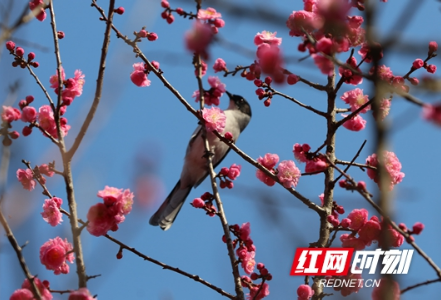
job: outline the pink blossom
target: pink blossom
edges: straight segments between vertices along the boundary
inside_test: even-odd
[[[331,55],[332,53],[333,43],[331,39],[330,38],[322,37],[317,42],[315,46],[317,51],[318,52],[322,52],[328,55]]]
[[[94,300],[93,296],[92,296],[87,288],[80,288],[80,289],[76,291],[72,291],[69,295],[69,296],[68,300]]]
[[[250,232],[251,234],[250,223],[248,222],[245,223],[244,222],[240,228],[240,238],[242,241],[246,241],[250,239]]]
[[[226,121],[226,116],[224,112],[220,109],[217,107],[214,107],[210,108],[204,108],[202,111],[202,117],[203,117],[205,121],[205,125],[208,131],[215,131],[215,130],[221,133],[222,133],[225,127]]]
[[[339,67],[339,72],[340,76],[344,77],[345,83],[355,85],[361,84],[363,81],[363,77],[360,75],[355,74],[349,69],[343,67]],[[351,58],[347,60],[346,64],[351,67],[357,71],[361,73],[361,71],[357,66],[357,62],[355,58],[351,56]]]
[[[255,37],[254,38],[254,42],[257,47],[263,43],[266,43],[271,45],[275,45],[277,46],[281,44],[282,40],[282,38],[277,38],[276,36],[277,32],[271,33],[273,32],[265,31],[260,32],[262,33],[257,33]]]
[[[74,74],[74,78],[69,78],[65,83],[65,88],[62,92],[62,96],[63,102],[66,105],[70,105],[75,97],[81,96],[82,94],[83,88],[85,81],[84,77],[86,76],[80,71],[82,70],[76,70]]]
[[[380,78],[381,79],[387,82],[390,82],[393,77],[393,72],[389,69],[391,68],[384,65],[382,65],[378,67],[378,69],[377,73]]]
[[[289,74],[287,78],[287,82],[289,85],[293,85],[297,83],[299,80],[299,76],[298,76],[294,74]]]
[[[276,80],[278,75],[283,75],[281,68],[283,64],[283,58],[280,49],[276,44],[272,45],[265,43],[261,43],[257,49],[256,54],[258,58],[260,67],[263,72],[268,74],[275,78],[276,82],[280,83],[280,80]]]
[[[217,19],[222,17],[223,16],[219,13],[213,8],[210,7],[206,9],[199,9],[198,13],[197,14],[197,19],[202,20],[208,20]]]
[[[383,278],[380,282],[379,286],[378,287],[374,287],[372,294],[372,300],[379,300],[384,299],[384,296],[391,286],[391,293],[390,297],[387,298],[390,300],[399,300],[400,298],[400,288],[398,283],[388,278]]]
[[[263,284],[262,288],[260,285],[254,286],[250,288],[250,292],[247,296],[247,300],[260,300],[264,298],[269,295],[269,286],[267,283],[263,283]]]
[[[363,17],[361,16],[349,16],[347,17],[348,21],[348,25],[352,28],[359,28],[361,26],[364,21]]]
[[[195,198],[192,202],[193,207],[198,208],[203,208],[205,206],[205,202],[200,198]]]
[[[254,271],[254,267],[256,263],[254,257],[255,259],[255,252],[253,251],[249,252],[248,252],[246,256],[242,261],[242,268],[243,268],[245,273],[250,274]]]
[[[342,285],[340,292],[343,297],[345,297],[351,294],[352,293],[358,293],[359,289],[363,286],[362,283],[363,279],[361,274],[353,274],[350,272],[345,276],[340,276],[336,277],[339,278],[343,280],[346,280],[346,282],[354,282],[355,284],[346,285]]]
[[[55,239],[51,239],[47,242],[42,245],[40,249],[40,260],[43,265],[49,270],[53,270],[55,275],[59,275],[61,273],[65,274],[69,273],[69,267],[66,262],[67,261],[73,263],[74,258],[74,254],[72,252],[73,248],[71,244],[65,238],[64,242],[60,237],[56,237]]]
[[[130,75],[131,80],[136,86],[143,87],[148,86],[152,83],[151,82],[147,77],[147,75],[145,71],[145,64],[140,62],[138,63],[133,64],[133,69],[134,69]]]
[[[32,123],[32,122],[36,121],[37,117],[37,112],[35,108],[30,106],[27,106],[22,109],[21,120],[24,122],[28,122]]]
[[[202,77],[206,74],[208,66],[207,65],[205,62],[206,61],[201,60],[201,65],[200,72],[201,77]],[[199,76],[199,71],[197,67],[195,69],[195,76]]]
[[[54,170],[53,172],[47,164],[43,164],[39,166],[39,172],[43,175],[47,175],[45,176],[52,177],[54,174]]]
[[[344,228],[346,228],[350,227],[351,223],[351,220],[346,218],[343,218],[341,222],[341,226]]]
[[[383,223],[383,227],[387,227],[381,229],[385,231],[384,235],[385,234],[387,238],[387,239],[390,244],[391,247],[399,247],[403,244],[404,240],[404,237],[397,231],[390,226],[391,225],[384,226],[384,224]],[[378,244],[381,246],[381,243]]]
[[[303,284],[299,286],[297,290],[298,300],[308,300],[313,296],[315,292],[314,291],[309,285]]]
[[[325,57],[321,55],[315,54],[310,55],[313,57],[314,62],[318,68],[319,68],[322,73],[328,76],[330,76],[333,74],[334,70],[334,64],[330,60]]]
[[[351,226],[350,228],[354,230],[359,230],[367,221],[368,215],[368,211],[365,209],[355,209],[350,213],[348,214],[347,218],[351,220]]]
[[[391,103],[390,99],[382,99],[380,105],[380,116],[381,120],[384,120],[387,115],[389,114],[390,110]]]
[[[256,172],[256,177],[261,181],[267,185],[270,186],[272,186],[277,182],[271,178],[272,177],[267,176],[264,172],[259,169]],[[274,174],[274,171],[270,171],[273,172]]]
[[[388,174],[389,190],[392,190],[395,185],[401,182],[405,175],[403,172],[400,172],[402,167],[395,153],[386,151],[383,153],[384,165]],[[372,166],[377,167],[378,163],[377,155],[374,153],[366,159],[366,164]],[[378,184],[378,180],[377,171],[372,169],[367,169],[367,175]]]
[[[438,45],[435,41],[431,41],[429,44],[429,54],[431,54],[437,51],[438,47]]]
[[[356,110],[369,101],[369,99],[368,95],[364,95],[362,89],[356,88],[356,89],[349,91],[345,92],[341,97],[342,100],[346,103],[350,105],[351,109],[351,111],[355,111]],[[360,113],[365,113],[371,109],[371,108],[369,104],[368,106],[361,110]]]
[[[15,290],[9,299],[10,300],[31,300],[35,299],[33,294],[32,291],[31,291],[27,289],[17,289],[19,290]]]
[[[311,32],[316,29],[319,29],[323,24],[323,20],[317,15],[313,12],[301,10],[302,11],[293,11],[289,17],[286,23],[287,27],[290,29],[289,36],[303,36],[304,34],[302,28],[307,32]]]
[[[45,4],[43,0],[33,0],[29,2],[29,7],[31,11],[34,11],[38,6],[38,10],[35,13],[35,15],[36,19],[40,21],[44,21],[46,17],[46,13],[44,8],[45,6]]]
[[[310,160],[308,160],[306,161],[305,170],[306,173],[314,173],[323,171],[327,169],[328,168],[328,164],[326,158],[320,156]]]
[[[418,58],[418,59],[415,60],[412,65],[412,68],[417,69],[418,69],[424,66],[424,62],[423,60]]]
[[[343,123],[343,127],[344,127],[349,130],[354,131],[360,131],[364,129],[366,125],[366,120],[365,120],[358,114]],[[345,118],[346,117],[347,117],[346,113],[341,115]]]
[[[412,232],[415,234],[419,235],[423,230],[425,226],[421,222],[417,222],[413,225],[412,230]]]
[[[203,55],[205,58],[207,55],[207,49],[213,37],[213,33],[210,26],[204,23],[198,22],[197,21],[193,23],[193,28],[189,31],[186,32],[185,37],[185,41],[187,49],[195,53]]]
[[[52,300],[53,297],[49,290],[49,282],[45,280],[45,281],[41,282],[39,278],[35,277],[34,276],[33,280],[42,297],[42,300]],[[26,289],[30,291],[33,291],[31,284],[28,279],[25,279],[22,285],[22,289]],[[35,298],[31,298],[32,300]]]
[[[95,236],[100,236],[104,235],[112,228],[114,221],[112,215],[108,211],[107,206],[103,203],[98,203],[92,206],[91,206],[87,214],[87,218],[89,222],[87,229],[89,233]]]
[[[50,87],[58,90],[59,83],[58,82],[58,68],[56,71],[56,74],[51,76],[49,80],[50,84],[51,83]],[[61,81],[64,82],[65,78],[66,78],[64,69],[61,65],[60,69],[61,71]]]
[[[272,154],[268,153],[263,157],[264,158],[260,157],[256,161],[265,167],[266,168],[270,170],[275,167],[279,160],[279,156],[276,154]]]
[[[342,234],[340,237],[340,239],[342,243],[342,247],[354,248],[356,250],[362,250],[365,248],[365,244],[362,240],[357,238],[352,235],[348,234]]]
[[[434,74],[435,73],[437,69],[436,65],[428,65],[427,68],[427,72]]]
[[[229,169],[227,176],[232,180],[234,180],[240,175],[241,169],[241,165],[239,165],[233,164]]]
[[[285,161],[280,162],[277,169],[278,171],[277,175],[280,181],[286,189],[287,188],[291,188],[292,186],[296,187],[301,174],[300,170],[298,169],[293,161],[289,160],[285,160]]]
[[[221,58],[218,58],[215,62],[213,66],[213,68],[215,72],[215,73],[225,71],[227,70],[225,61]]]
[[[359,238],[367,245],[365,246],[370,246],[373,241],[378,241],[380,237],[381,229],[381,225],[378,221],[378,219],[374,219],[372,218],[364,224],[360,229],[358,232]]]
[[[36,184],[36,182],[33,178],[33,174],[31,170],[27,169],[26,170],[22,169],[18,169],[16,173],[17,178],[21,183],[23,186],[23,188],[28,190],[31,191],[35,188]]]
[[[306,162],[307,160],[306,153],[308,153],[311,148],[308,144],[305,144],[301,145],[297,143],[293,146],[293,150],[294,156],[299,162]]]
[[[8,106],[3,106],[3,111],[1,115],[1,117],[4,122],[11,123],[11,122],[19,120],[21,117],[21,113],[18,109]]]
[[[423,106],[423,110],[422,112],[423,118],[439,126],[441,126],[441,101],[440,103],[432,104],[426,104]]]
[[[214,91],[212,91],[212,94],[219,97],[223,95],[222,94],[226,92],[226,85],[220,81],[220,79],[216,76],[209,76],[208,78],[208,82]]]
[[[60,208],[62,203],[62,199],[55,197],[54,197],[50,199],[46,199],[43,205],[43,211],[41,214],[43,218],[43,220],[47,222],[52,226],[54,227],[62,223],[62,213],[60,212]]]

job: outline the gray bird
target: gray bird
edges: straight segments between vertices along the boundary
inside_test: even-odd
[[[154,226],[159,226],[164,230],[168,230],[172,225],[192,188],[196,188],[208,175],[208,170],[207,161],[204,156],[205,152],[204,142],[202,136],[202,128],[200,124],[192,135],[187,148],[180,179],[171,192],[157,211],[150,219],[150,224]],[[226,125],[223,133],[230,132],[233,136],[233,141],[236,142],[240,134],[246,127],[250,121],[251,117],[251,109],[249,103],[241,96],[231,94],[226,92],[230,99],[229,107],[224,112],[226,116]],[[212,162],[214,167],[220,164],[230,150],[228,146],[217,138],[214,134],[208,134],[208,138],[211,150],[214,154]]]

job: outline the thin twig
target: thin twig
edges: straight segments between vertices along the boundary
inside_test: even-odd
[[[426,285],[437,282],[441,282],[441,278],[436,278],[438,279],[429,280],[407,287],[400,291],[400,294],[403,294],[408,291],[418,287]]]
[[[308,105],[304,104],[293,97],[289,96],[285,94],[275,90],[271,87],[268,88],[272,91],[272,93],[275,95],[279,95],[289,100],[290,100],[300,106],[321,116],[326,117],[326,113],[312,107]]]
[[[344,171],[346,173],[353,164],[354,166],[354,163],[357,157],[359,156],[367,141],[368,140],[364,140],[364,141],[359,149],[351,161],[347,166]],[[334,184],[340,180],[340,179],[343,175],[341,174],[334,180]],[[335,163],[337,163],[337,160],[335,160]]]

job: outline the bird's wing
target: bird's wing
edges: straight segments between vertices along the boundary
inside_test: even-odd
[[[223,160],[228,154],[230,152],[231,148],[228,148],[228,149],[223,157],[217,162],[213,165],[213,169],[215,169]],[[207,172],[207,174],[198,181],[194,186],[195,189],[200,183],[202,183],[209,174],[209,172]]]
[[[202,127],[200,124],[195,130],[192,135],[190,139],[189,143],[186,150],[186,155],[188,154],[191,148],[191,147],[198,136],[201,135],[202,131]]]

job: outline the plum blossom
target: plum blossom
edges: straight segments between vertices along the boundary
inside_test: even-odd
[[[256,263],[254,257],[255,259],[255,252],[253,251],[249,252],[247,252],[246,257],[242,259],[242,263],[241,263],[243,270],[244,268],[245,273],[250,274],[254,271],[254,268]]]
[[[200,20],[210,20],[217,19],[222,17],[221,13],[217,12],[216,9],[210,7],[206,9],[199,9],[199,10],[197,14],[197,18]]]
[[[217,107],[214,107],[210,108],[204,108],[202,111],[202,117],[203,117],[205,121],[205,125],[208,131],[215,131],[215,130],[221,133],[222,133],[225,127],[226,123],[226,116],[224,112],[220,109]]]
[[[423,106],[423,110],[422,112],[423,118],[439,126],[441,126],[441,101],[440,103],[434,104],[426,104]]]
[[[316,54],[312,54],[312,55],[314,62],[318,68],[319,68],[322,73],[328,76],[330,76],[333,74],[334,70],[334,65],[332,61],[321,55]]]
[[[384,151],[383,155],[384,163],[388,176],[389,185],[388,187],[391,191],[395,185],[401,182],[405,175],[401,170],[402,166],[394,152]],[[377,167],[378,163],[378,159],[376,154],[374,153],[366,159],[366,164],[372,166]],[[367,171],[367,175],[378,184],[378,176],[376,170],[370,169],[370,167]]]
[[[299,286],[297,290],[298,300],[308,300],[313,296],[315,292],[314,291],[309,285],[303,284]]]
[[[58,134],[54,117],[54,114],[51,107],[48,105],[44,105],[39,108],[38,120],[40,127],[48,132],[52,137],[57,138],[58,138]],[[66,136],[71,127],[70,125],[67,125],[67,119],[62,117],[60,120],[61,131],[64,137],[65,136]]]
[[[124,190],[106,186],[104,190],[98,192],[98,197],[102,198],[104,203],[98,203],[90,207],[87,216],[89,223],[87,229],[89,233],[95,236],[105,235],[110,230],[114,231],[118,230],[118,224],[122,223],[125,219],[125,215],[129,214],[132,209],[134,195],[130,191],[129,189]]]
[[[210,25],[196,21],[193,24],[193,28],[185,33],[185,43],[188,50],[197,54],[199,54],[206,58],[208,57],[207,50],[208,47],[211,42],[213,37],[213,33]]]
[[[221,58],[217,58],[213,66],[215,73],[225,71],[227,70],[225,61]]]
[[[301,10],[302,11],[293,11],[289,17],[286,23],[287,27],[290,29],[289,36],[303,36],[302,27],[305,31],[310,32],[321,27],[323,24],[323,20],[318,15],[313,12]]]
[[[24,122],[28,122],[32,123],[32,122],[36,121],[37,117],[37,112],[35,108],[30,106],[27,106],[22,109],[21,120]]]
[[[3,111],[1,115],[2,120],[7,123],[11,123],[11,122],[19,120],[21,117],[21,113],[18,109],[8,106],[3,106]]]
[[[306,160],[305,171],[307,173],[314,173],[323,171],[327,169],[328,167],[328,163],[325,157],[319,156],[307,161]]]
[[[69,296],[68,300],[92,300],[96,299],[92,296],[87,288],[81,288],[76,291],[72,291],[69,295]]]
[[[33,178],[33,174],[31,170],[29,169],[23,170],[25,169],[18,169],[16,173],[17,178],[23,186],[23,188],[28,190],[31,191],[35,188],[36,184],[36,182]]]
[[[260,300],[264,298],[269,295],[269,286],[267,283],[263,283],[263,284],[262,288],[261,285],[254,286],[250,288],[250,292],[247,296],[247,299],[250,300]]]
[[[257,161],[259,163],[269,170],[274,173],[273,169],[278,162],[279,161],[279,157],[277,154],[273,154],[267,153],[263,158],[261,157],[258,158]],[[257,169],[256,173],[256,177],[261,181],[267,185],[272,187],[275,183],[275,182],[271,177],[267,176],[264,172],[259,169]]]
[[[66,261],[73,263],[74,259],[73,248],[71,244],[66,239],[64,240],[59,237],[54,238],[56,239],[51,239],[42,245],[40,249],[40,260],[43,265],[49,270],[53,270],[55,275],[58,275],[62,273],[65,274],[69,273],[69,265],[67,265]]]
[[[342,100],[346,103],[350,105],[351,109],[351,111],[355,111],[356,110],[369,101],[369,99],[368,95],[364,95],[362,89],[356,88],[356,89],[349,91],[345,92],[341,97]],[[369,104],[368,106],[361,110],[360,113],[365,113],[371,109],[371,108]]]
[[[368,215],[368,211],[365,209],[354,209],[351,213],[349,213],[347,217],[350,221],[351,219],[351,224],[350,229],[352,229],[358,231],[367,221]]]
[[[38,9],[35,13],[35,15],[36,19],[40,21],[44,21],[46,17],[46,13],[44,8],[45,6],[45,4],[43,0],[33,0],[29,2],[29,7],[31,11],[33,11],[37,9],[38,7]]]
[[[220,101],[220,97],[226,92],[226,85],[220,81],[220,79],[216,76],[209,76],[208,81],[208,82],[211,87],[212,88],[208,91],[204,91],[204,101],[205,105],[219,105]],[[199,90],[198,90],[193,93],[192,97],[195,98],[195,101],[198,102],[200,101],[200,95]]]
[[[62,199],[56,197],[52,197],[54,198],[46,199],[43,205],[43,211],[41,214],[43,218],[43,220],[47,222],[52,226],[54,227],[62,223],[62,214],[60,210],[62,202]]]
[[[344,127],[349,130],[354,131],[360,131],[364,129],[366,125],[366,120],[365,120],[358,114],[353,117],[349,119],[343,123],[343,127]],[[349,115],[343,114],[342,115],[344,118],[348,116]]]
[[[134,69],[130,75],[131,81],[137,86],[141,87],[150,86],[151,82],[147,77],[147,74],[145,70],[145,64],[140,62],[138,63],[133,64],[133,69]]]
[[[305,144],[301,145],[297,143],[293,146],[293,150],[294,156],[299,162],[306,162],[307,160],[306,153],[308,153],[311,148],[308,144]]]
[[[31,284],[28,279],[25,279],[22,285],[21,289],[15,291],[11,296],[10,300],[33,300],[35,299],[33,295],[33,289],[31,286]],[[34,276],[33,280],[36,286],[40,293],[41,297],[42,300],[51,300],[54,298],[53,297],[49,290],[49,282],[46,280],[42,281],[41,282],[39,278],[35,277]],[[28,290],[31,294],[31,298],[25,298],[30,294],[24,291]]]
[[[271,33],[273,32],[265,31],[260,32],[262,33],[257,33],[255,37],[254,38],[254,42],[256,46],[258,46],[264,43],[268,43],[267,44],[279,46],[281,44],[282,40],[282,38],[277,38],[276,36],[277,32]]]
[[[292,186],[296,187],[301,174],[300,170],[298,169],[293,161],[289,160],[281,161],[277,168],[278,171],[277,176],[285,188],[291,188]]]

